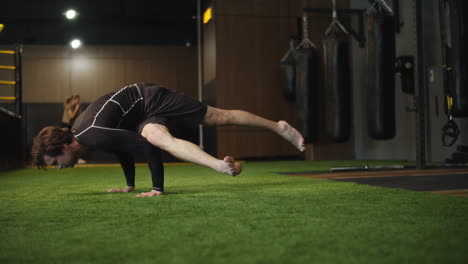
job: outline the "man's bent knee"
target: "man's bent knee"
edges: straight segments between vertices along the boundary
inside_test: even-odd
[[[164,125],[149,123],[151,124],[146,124],[143,128],[141,134],[145,139],[153,145],[157,147],[162,149],[166,149],[167,147],[168,142],[172,140],[173,138],[166,126],[162,126]]]

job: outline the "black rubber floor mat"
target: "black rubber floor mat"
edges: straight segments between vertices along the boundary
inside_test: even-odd
[[[428,191],[445,190],[468,189],[468,173],[458,173],[456,174],[430,175],[428,176],[403,176],[381,177],[359,178],[333,179],[337,181],[352,182],[368,185],[395,188],[399,188],[417,191]]]

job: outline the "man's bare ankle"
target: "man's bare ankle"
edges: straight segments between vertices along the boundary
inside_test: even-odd
[[[216,165],[213,169],[217,171],[217,172],[224,173],[224,172],[226,166],[226,162],[223,160],[218,160],[217,164]]]

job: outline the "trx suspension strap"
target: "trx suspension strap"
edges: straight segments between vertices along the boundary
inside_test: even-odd
[[[466,14],[468,4],[466,0],[442,0],[440,4],[442,25],[441,29],[443,38],[443,47],[444,63],[443,67],[444,71],[445,87],[446,94],[451,97],[452,103],[451,112],[454,117],[468,117],[468,58],[465,46],[467,42]]]
[[[444,146],[452,146],[458,138],[460,131],[453,118],[457,117],[461,118],[468,117],[468,97],[467,80],[468,76],[467,59],[467,55],[466,48],[462,48],[466,41],[466,24],[464,20],[465,13],[467,9],[467,2],[460,0],[440,0],[439,5],[440,11],[443,55],[444,90],[446,97],[446,103],[445,103],[448,120],[442,129],[442,142]]]
[[[452,113],[453,101],[452,97],[448,96],[446,97],[447,101],[448,119],[447,123],[443,126],[442,131],[442,141],[444,146],[451,146],[455,143],[459,136],[460,132],[460,131],[457,125],[453,119]]]

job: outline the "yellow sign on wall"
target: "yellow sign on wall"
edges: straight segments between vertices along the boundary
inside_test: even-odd
[[[204,12],[203,17],[203,23],[206,24],[211,20],[212,16],[212,8],[209,8]]]

